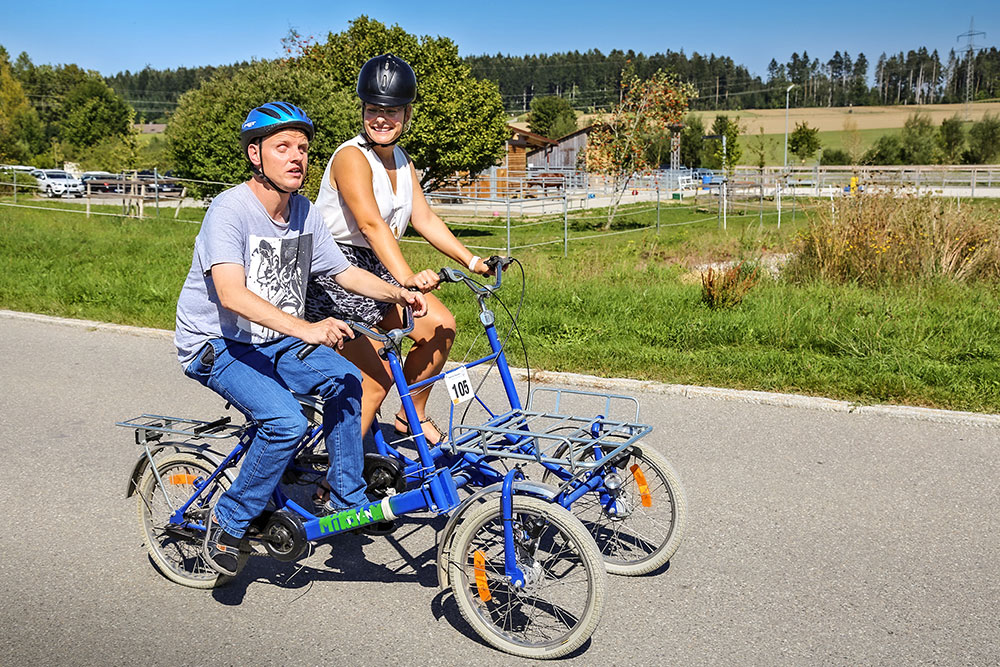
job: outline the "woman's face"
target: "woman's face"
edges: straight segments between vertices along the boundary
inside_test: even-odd
[[[365,103],[363,109],[363,125],[368,137],[376,143],[387,144],[397,139],[402,133],[405,124],[409,117],[409,106],[389,107],[384,107]]]

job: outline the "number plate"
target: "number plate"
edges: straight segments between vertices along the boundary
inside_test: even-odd
[[[467,368],[461,367],[445,374],[444,379],[454,406],[469,400],[473,397],[473,392]]]

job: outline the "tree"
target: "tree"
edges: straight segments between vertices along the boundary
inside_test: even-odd
[[[902,154],[902,161],[907,164],[917,164],[922,165],[931,164],[937,161],[937,143],[935,130],[929,116],[919,112],[915,112],[908,117],[901,132]]]
[[[100,79],[90,78],[74,86],[68,93],[62,104],[62,120],[60,124],[60,136],[62,140],[79,147],[91,147],[105,139],[113,137],[124,137],[133,131],[134,110],[106,84]]]
[[[895,135],[882,135],[866,153],[863,159],[863,163],[871,165],[898,165],[902,163],[902,144],[900,138]]]
[[[694,114],[688,114],[685,119],[681,134],[680,158],[681,164],[690,168],[700,168],[703,164],[703,153],[705,129],[701,117]]]
[[[303,55],[289,65],[310,70],[329,81],[329,88],[354,92],[358,70],[368,59],[379,54],[392,53],[406,60],[416,72],[418,87],[411,128],[402,142],[418,169],[422,170],[421,183],[429,191],[445,185],[456,172],[477,173],[496,164],[502,159],[505,142],[510,136],[499,91],[495,83],[474,78],[467,65],[459,58],[457,45],[449,38],[411,35],[397,25],[389,28],[377,21],[362,16],[352,21],[347,31],[329,35],[326,42],[305,48]],[[355,130],[360,126],[359,115],[354,122]]]
[[[321,72],[274,61],[254,63],[234,73],[223,72],[206,81],[198,88],[183,95],[167,127],[169,154],[179,176],[224,183],[243,181],[250,173],[247,161],[241,153],[238,139],[240,126],[249,110],[271,100],[282,100],[302,107],[315,123],[317,131],[310,148],[311,162],[305,191],[313,196],[318,190],[326,160],[340,143],[351,137],[357,130],[360,112],[356,101]],[[221,191],[221,185],[206,191]]]
[[[26,162],[32,152],[30,131],[34,127],[38,126],[37,117],[27,98],[19,81],[14,77],[4,51],[3,56],[0,60],[0,162]]]
[[[965,134],[962,121],[957,115],[955,117],[943,119],[938,131],[938,142],[941,152],[943,162],[947,164],[956,164],[960,160],[965,143]]]
[[[789,136],[788,144],[789,150],[799,158],[800,162],[804,163],[808,159],[812,157],[821,146],[821,143],[818,137],[819,128],[811,128],[806,121],[799,123],[797,121],[795,129]]]
[[[725,115],[717,115],[711,129],[711,135],[726,137],[725,150],[723,150],[723,142],[719,139],[711,139],[712,153],[711,167],[726,170],[727,175],[731,175],[742,156],[742,150],[738,140],[742,130],[739,115],[732,119]]]
[[[529,129],[533,132],[552,139],[556,139],[569,132],[563,132],[571,123],[573,132],[576,128],[576,115],[569,102],[562,97],[550,96],[534,97],[531,102],[531,112],[529,118]]]
[[[969,148],[963,156],[963,161],[969,164],[988,164],[996,162],[1000,157],[1000,116],[986,113],[981,120],[973,124],[969,131],[968,142]]]
[[[848,151],[840,149],[826,149],[821,153],[820,162],[821,165],[843,165],[856,164]]]
[[[846,164],[857,165],[862,161],[864,156],[864,141],[858,129],[857,124],[852,118],[847,118],[843,124],[843,140],[844,149],[839,153],[844,153],[846,158],[842,157],[838,152],[828,158],[828,154],[832,151],[824,151],[821,155],[821,164]],[[837,162],[832,162],[834,159],[843,161]]]
[[[622,91],[622,101],[613,108],[611,114],[601,120],[590,134],[586,151],[586,163],[589,170],[613,177],[612,205],[608,207],[608,217],[604,229],[610,229],[615,214],[630,180],[636,173],[656,166],[649,163],[643,139],[658,130],[665,130],[671,125],[680,123],[688,107],[688,101],[697,94],[692,84],[682,82],[675,75],[659,70],[649,79],[641,80],[633,74],[627,78]]]
[[[571,114],[564,114],[559,116],[552,125],[548,137],[552,139],[558,139],[577,131],[579,128],[577,121],[575,112]]]
[[[767,159],[773,150],[775,143],[775,139],[766,137],[763,126],[760,126],[758,134],[751,137],[747,142],[747,147],[753,158],[753,163],[762,175]]]

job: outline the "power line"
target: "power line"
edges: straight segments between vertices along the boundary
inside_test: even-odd
[[[971,99],[971,92],[973,80],[973,62],[976,49],[973,39],[977,36],[981,36],[985,37],[986,33],[981,31],[974,31],[974,17],[970,19],[970,30],[956,37],[956,41],[965,36],[968,40],[967,46],[964,50],[967,55],[967,66],[966,89],[964,111],[965,119],[968,120],[969,116],[969,106]]]

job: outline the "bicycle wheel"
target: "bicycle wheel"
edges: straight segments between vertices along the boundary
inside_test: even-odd
[[[187,452],[168,456],[156,461],[156,470],[160,479],[148,468],[139,486],[137,508],[144,541],[151,559],[158,570],[175,583],[194,588],[209,589],[223,584],[232,578],[218,573],[208,565],[202,554],[204,531],[170,524],[170,515],[194,494],[197,485],[210,476],[215,468],[208,462]],[[228,479],[220,475],[188,509],[184,518],[203,525],[210,509],[229,485]],[[240,549],[240,567],[249,554]]]
[[[541,659],[556,658],[574,651],[591,636],[602,614],[606,591],[606,574],[593,540],[578,520],[562,507],[533,497],[517,496],[513,499],[513,524],[517,565],[525,575],[526,585],[518,590],[505,578],[503,524],[499,499],[488,501],[473,509],[459,527],[452,543],[449,562],[450,580],[461,614],[487,643],[503,651],[523,657]]]
[[[671,558],[679,546],[686,521],[686,498],[677,473],[662,454],[650,447],[632,446],[605,471],[616,473],[621,486],[611,494],[605,487],[586,494],[572,504],[571,511],[583,523],[595,540],[609,573],[627,576],[638,576],[659,568]],[[556,476],[547,470],[542,481],[559,485]]]

